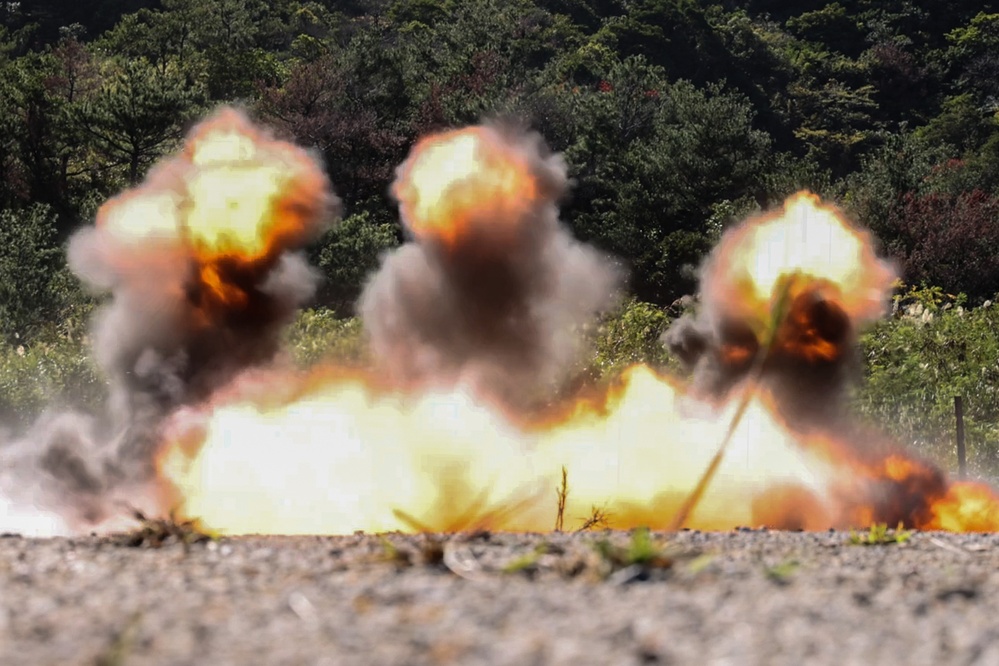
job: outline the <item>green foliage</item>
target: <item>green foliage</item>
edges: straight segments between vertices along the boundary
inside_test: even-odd
[[[751,181],[768,161],[769,138],[752,127],[752,111],[746,100],[716,84],[703,90],[683,80],[670,85],[663,70],[636,56],[614,64],[596,90],[553,90],[554,104],[563,105],[570,143],[564,151],[576,183],[574,197],[565,214],[574,231],[583,239],[595,243],[631,263],[633,292],[641,299],[665,305],[694,289],[693,271],[717,237],[707,224],[719,203],[745,198]]]
[[[334,359],[342,363],[359,363],[366,358],[367,351],[361,321],[355,318],[346,319],[338,318],[332,310],[306,310],[300,313],[287,332],[287,342],[292,351],[297,364],[304,367],[311,366],[322,360]]]
[[[875,234],[888,254],[898,254],[901,240],[892,227],[891,217],[900,209],[902,200],[906,193],[950,188],[946,181],[949,174],[937,167],[952,154],[948,148],[928,141],[916,135],[890,137],[878,150],[863,159],[861,168],[849,176],[844,183],[846,191],[843,202],[849,212]]]
[[[183,126],[189,115],[194,112],[199,95],[197,89],[191,87],[180,73],[170,71],[162,73],[145,60],[137,59],[125,63],[106,79],[98,92],[78,108],[75,119],[82,131],[93,139],[95,149],[105,155],[108,166],[123,166],[128,183],[135,184],[150,164],[180,138]]]
[[[807,11],[786,21],[785,26],[790,33],[802,39],[829,45],[847,54],[856,55],[863,49],[864,36],[856,17],[850,15],[841,3],[833,2],[818,10]]]
[[[954,396],[964,397],[966,439],[969,452],[969,469],[984,476],[999,473],[999,342],[994,334],[999,326],[999,310],[992,304],[969,310],[962,308],[960,299],[947,295],[938,289],[912,291],[896,300],[896,317],[877,324],[861,338],[865,379],[856,390],[853,403],[859,413],[903,443],[951,468],[955,465]]]
[[[890,530],[886,524],[883,523],[871,525],[866,533],[858,533],[851,530],[849,543],[853,545],[871,546],[888,545],[898,545],[906,543],[911,538],[911,532],[904,530],[901,522],[895,530]]]
[[[346,218],[319,241],[315,252],[318,265],[326,279],[321,291],[320,299],[326,305],[342,313],[350,313],[367,277],[377,268],[381,255],[398,244],[398,231],[395,225],[378,222],[368,213],[363,212]]]
[[[670,358],[660,340],[670,320],[666,311],[653,305],[635,300],[629,300],[620,308],[606,317],[600,324],[593,339],[593,353],[589,361],[590,372],[599,377],[609,377],[631,365],[641,363],[662,367],[670,365]]]
[[[981,146],[995,129],[995,119],[983,113],[973,99],[969,92],[948,98],[943,102],[940,113],[924,126],[917,130],[916,135],[932,144],[952,146],[962,152],[975,149]]]
[[[0,279],[0,339],[12,344],[29,342],[48,327],[67,309],[84,298],[66,271],[62,249],[56,241],[56,218],[50,207],[40,204],[20,211],[0,210]]]
[[[0,423],[26,425],[52,404],[71,404],[86,408],[96,408],[102,401],[106,392],[106,384],[89,353],[85,338],[58,337],[50,341],[41,341],[29,344],[0,344]]]

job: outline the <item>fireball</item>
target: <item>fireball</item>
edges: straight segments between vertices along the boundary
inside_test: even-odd
[[[399,169],[392,193],[400,203],[403,221],[419,239],[435,239],[448,246],[453,245],[477,225],[498,223],[516,226],[523,222],[522,218],[533,206],[539,194],[539,185],[525,156],[495,129],[481,126],[447,132],[422,139],[417,143],[408,159]],[[484,232],[501,235],[513,229],[484,229]]]
[[[226,256],[249,265],[311,240],[328,216],[331,200],[328,181],[318,164],[301,147],[271,138],[239,112],[226,108],[194,128],[180,153],[154,168],[143,184],[105,203],[98,212],[97,227],[138,249],[163,243],[182,244],[204,264]]]
[[[876,255],[872,239],[868,233],[853,226],[836,207],[823,203],[813,193],[801,192],[788,199],[780,210],[750,220],[726,234],[709,262],[704,279],[705,298],[714,300],[725,310],[764,329],[784,290],[791,299],[810,289],[836,303],[853,322],[860,323],[875,318],[883,312],[885,298],[894,278],[892,267]]]
[[[460,384],[389,384],[384,377],[329,368],[306,375],[276,369],[262,382],[241,378],[202,405],[177,413],[167,426],[157,462],[158,476],[172,488],[181,512],[222,533],[347,533],[355,531],[493,529],[547,531],[556,525],[555,491],[565,468],[568,482],[564,520],[571,529],[599,511],[609,527],[668,527],[699,484],[706,489],[686,525],[713,530],[764,523],[774,527],[821,529],[904,515],[918,527],[981,529],[995,521],[999,503],[988,489],[947,484],[942,474],[901,455],[868,459],[831,432],[796,430],[780,414],[776,397],[750,378],[727,397],[715,401],[691,394],[685,384],[637,365],[607,386],[555,405],[540,415],[510,413],[481,392]],[[747,364],[773,345],[794,359],[837,361],[854,325],[879,314],[894,273],[875,253],[869,236],[811,194],[803,193],[789,199],[783,208],[728,232],[706,266],[704,296],[749,336],[725,352]],[[523,229],[545,192],[523,151],[493,128],[473,127],[427,137],[415,146],[391,190],[400,203],[403,221],[420,240],[453,250],[472,237],[499,238]],[[302,228],[298,195],[313,182],[289,149],[248,136],[229,122],[198,131],[185,154],[195,169],[188,190],[198,194],[182,216],[184,236],[203,258],[233,255],[252,259],[266,256],[273,241]],[[206,270],[201,280],[216,290],[226,290],[221,274]],[[498,252],[518,251],[518,244],[495,243]],[[722,441],[728,455],[713,462]],[[703,485],[706,467],[716,478]]]
[[[201,257],[237,256],[244,262],[251,263],[309,240],[316,217],[321,215],[314,202],[324,202],[327,183],[324,175],[315,162],[305,151],[292,144],[271,139],[235,111],[227,110],[198,129],[189,140],[184,152],[192,167],[187,180],[188,201],[183,213],[183,229]]]

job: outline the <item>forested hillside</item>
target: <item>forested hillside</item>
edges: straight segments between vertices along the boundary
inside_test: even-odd
[[[629,266],[634,303],[609,330],[619,337],[601,339],[599,363],[609,365],[659,352],[652,344],[673,303],[695,289],[695,267],[727,225],[807,187],[838,203],[877,234],[885,253],[896,257],[906,284],[926,287],[904,301],[923,310],[885,323],[867,338],[868,384],[857,403],[906,439],[946,448],[947,406],[955,391],[972,393],[970,434],[984,456],[992,448],[999,412],[992,404],[999,359],[988,302],[999,290],[999,12],[990,2],[874,0],[835,2],[648,0],[160,0],[26,0],[0,3],[0,340],[0,413],[36,408],[42,392],[71,385],[84,396],[97,381],[76,349],[91,302],[65,267],[63,241],[109,197],[141,179],[158,157],[175,148],[185,129],[220,102],[237,103],[284,135],[320,153],[345,208],[345,221],[311,248],[312,258],[328,278],[316,305],[347,318],[364,279],[382,251],[403,239],[387,186],[417,136],[444,127],[500,118],[535,129],[566,159],[575,184],[562,216],[577,236],[613,253]],[[337,323],[337,335],[357,327]]]

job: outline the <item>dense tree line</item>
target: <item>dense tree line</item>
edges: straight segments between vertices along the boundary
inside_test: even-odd
[[[89,406],[103,399],[103,381],[86,352],[86,314],[93,305],[65,266],[64,242],[107,198],[142,179],[156,159],[175,148],[189,125],[220,103],[233,103],[321,155],[346,209],[344,222],[311,248],[312,260],[328,277],[315,311],[304,312],[289,332],[291,346],[305,363],[332,351],[345,359],[366,354],[357,319],[344,319],[380,252],[403,239],[387,186],[416,138],[436,129],[502,117],[536,130],[567,159],[574,185],[562,214],[576,235],[616,254],[631,267],[633,300],[600,327],[585,374],[599,377],[634,361],[672,362],[657,340],[664,324],[682,309],[675,301],[695,288],[695,267],[727,225],[806,186],[838,202],[873,230],[915,289],[896,298],[896,317],[880,322],[863,337],[864,382],[853,397],[858,412],[948,465],[952,396],[965,394],[973,466],[999,474],[999,412],[995,407],[999,270],[999,11],[992,2],[883,0],[749,0],[0,0],[0,422],[27,422],[55,396]]]
[[[563,215],[578,236],[618,255],[632,268],[632,292],[643,301],[666,306],[695,287],[693,269],[726,224],[806,186],[841,202],[877,233],[886,250],[898,258],[908,282],[934,285],[978,303],[999,292],[999,17],[992,3],[894,0],[838,2],[635,0],[35,0],[0,3],[0,268],[0,337],[23,339],[82,300],[63,265],[62,242],[108,196],[141,179],[154,160],[174,147],[189,124],[218,103],[237,103],[285,135],[319,152],[346,207],[346,221],[313,247],[313,259],[329,277],[320,302],[346,313],[380,251],[402,240],[387,186],[415,138],[434,129],[506,116],[540,131],[554,150],[565,153],[575,185]]]

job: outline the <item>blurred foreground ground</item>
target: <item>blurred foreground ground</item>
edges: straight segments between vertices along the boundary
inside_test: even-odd
[[[226,538],[213,542],[137,549],[101,538],[38,540],[7,536],[0,538],[0,662],[3,666],[192,664],[233,665],[264,664],[697,664],[997,664],[999,655],[999,535],[914,534],[906,543],[874,546],[852,545],[849,533],[786,533],[741,530],[725,533],[654,534],[651,548],[625,533],[599,532],[547,535],[469,534],[443,538],[391,536]]]

